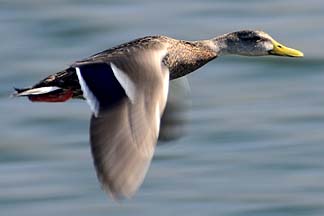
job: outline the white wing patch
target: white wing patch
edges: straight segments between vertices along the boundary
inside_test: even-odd
[[[134,82],[130,79],[126,73],[118,68],[112,63],[110,63],[111,68],[116,78],[125,91],[126,94],[132,103],[134,103],[135,99],[136,92],[136,88]]]
[[[97,99],[88,87],[86,83],[81,74],[80,68],[78,67],[76,67],[76,72],[81,88],[83,95],[87,102],[90,107],[91,111],[94,113],[95,117],[97,117],[99,112],[99,102]]]
[[[164,73],[163,82],[163,100],[164,104],[166,103],[168,95],[169,89],[169,83],[170,83],[169,79],[170,79],[169,73],[168,71],[165,75]]]
[[[162,100],[156,104],[155,111],[155,123],[157,134],[159,134],[160,128],[161,119],[163,112],[167,100],[169,89],[169,73],[166,73],[164,74],[163,75],[162,95]]]

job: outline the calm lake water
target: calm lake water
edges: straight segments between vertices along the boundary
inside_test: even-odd
[[[110,0],[79,1],[1,0],[0,5],[0,63],[1,67],[0,80],[0,212],[1,216],[24,215],[28,216],[113,215],[218,215],[231,216],[324,215],[324,1],[319,0],[227,1],[223,0],[177,1],[166,0],[157,2],[142,0],[137,2]],[[189,114],[191,118],[187,135],[171,144],[159,146],[144,183],[133,199],[116,203],[100,189],[92,163],[88,141],[89,108],[82,100],[59,104],[31,103],[27,100],[9,98],[13,86],[21,87],[30,85],[42,78],[65,67],[74,61],[107,48],[138,37],[154,34],[163,34],[182,39],[205,39],[231,31],[248,28],[267,31],[280,42],[304,51],[305,59],[296,59],[272,57],[224,57],[213,61],[190,76],[192,107]]]

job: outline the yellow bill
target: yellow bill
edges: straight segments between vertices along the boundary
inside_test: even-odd
[[[285,46],[274,40],[272,40],[273,44],[273,50],[269,51],[270,54],[275,55],[283,56],[296,57],[302,57],[305,55],[300,51],[295,49],[289,48]]]

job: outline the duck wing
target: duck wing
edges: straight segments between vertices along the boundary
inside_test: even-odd
[[[129,197],[133,195],[141,184],[149,167],[155,148],[158,137],[161,117],[165,108],[168,93],[169,79],[169,72],[162,62],[163,57],[167,54],[166,48],[162,47],[158,49],[151,49],[147,50],[143,49],[131,53],[110,58],[108,62],[95,62],[84,64],[74,65],[84,97],[85,97],[93,113],[90,126],[90,136],[91,148],[98,177],[104,189],[112,194],[113,197],[118,198]]]

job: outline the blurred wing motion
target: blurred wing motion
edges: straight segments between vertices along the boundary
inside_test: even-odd
[[[160,122],[161,116],[164,110],[168,94],[169,78],[169,70],[161,63],[166,51],[162,48],[158,50],[147,50],[136,53],[129,56],[124,55],[116,58],[112,58],[110,64],[102,63],[96,63],[75,65],[78,77],[83,93],[93,112],[91,120],[90,131],[91,148],[98,177],[102,184],[104,189],[108,191],[116,198],[129,197],[134,194],[143,181],[153,155],[159,132]]]
[[[184,135],[186,131],[186,125],[190,119],[189,118],[188,112],[190,108],[191,104],[190,93],[190,88],[188,80],[185,76],[177,79],[170,81],[168,97],[166,106],[161,121],[159,140],[163,141],[167,141],[177,139]]]

